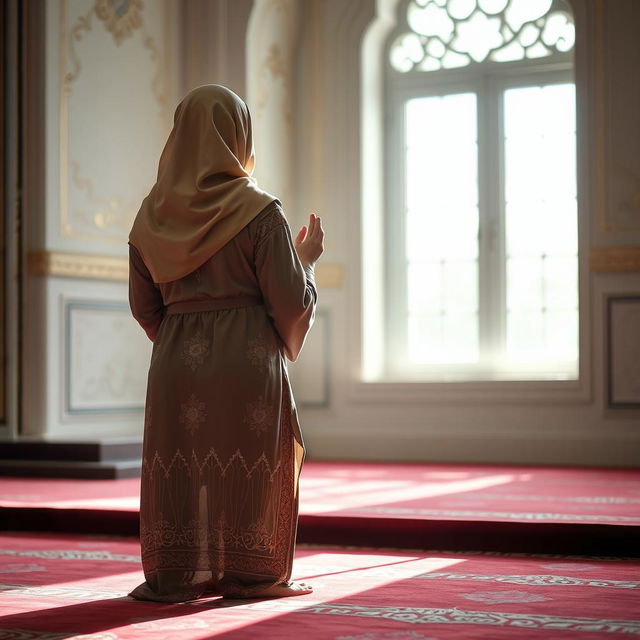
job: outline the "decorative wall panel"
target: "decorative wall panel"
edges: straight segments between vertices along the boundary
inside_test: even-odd
[[[597,228],[598,233],[607,236],[606,244],[628,243],[633,239],[640,245],[640,156],[637,151],[637,141],[640,137],[640,121],[637,116],[640,111],[640,83],[628,80],[637,77],[637,70],[640,65],[640,48],[637,37],[637,27],[640,10],[636,0],[619,0],[615,2],[596,1],[594,5],[594,35],[593,39],[594,71],[593,93],[596,118],[596,155],[597,165],[595,173]],[[621,242],[617,241],[616,235],[625,239]]]
[[[610,296],[608,300],[607,308],[608,314],[607,322],[608,340],[608,401],[610,407],[640,409],[640,296]]]
[[[125,251],[128,232],[141,201],[154,181],[159,155],[169,130],[174,99],[171,81],[172,34],[168,4],[163,0],[133,0],[117,4],[109,0],[60,0],[59,15],[59,234],[64,237],[91,241],[100,245],[120,243]]]
[[[143,409],[151,346],[150,342],[132,318],[127,303],[79,300],[67,300],[65,306],[65,340],[66,344],[65,383],[65,411],[70,414],[126,412]]]

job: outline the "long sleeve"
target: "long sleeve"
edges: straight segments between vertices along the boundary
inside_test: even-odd
[[[160,290],[154,282],[138,251],[133,246],[129,244],[129,304],[134,317],[145,331],[150,340],[154,341],[157,335],[158,330],[164,316],[164,304]]]
[[[291,362],[296,360],[303,346],[307,333],[313,323],[317,298],[313,267],[303,267],[295,251],[288,224],[280,211],[276,210],[263,224],[255,249],[256,272],[267,311],[284,345],[285,354]]]

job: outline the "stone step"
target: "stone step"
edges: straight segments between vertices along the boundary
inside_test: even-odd
[[[49,440],[32,437],[24,437],[17,440],[7,441],[0,441],[0,460],[46,460],[67,461],[100,462],[137,459],[142,457],[142,438],[138,436],[89,440],[69,440],[63,439]]]
[[[5,459],[0,459],[0,475],[7,476],[32,477],[67,478],[100,479],[114,479],[139,477],[141,472],[141,457],[131,459],[89,461],[77,460]]]

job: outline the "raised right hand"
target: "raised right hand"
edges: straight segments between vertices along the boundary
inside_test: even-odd
[[[320,217],[312,213],[309,217],[309,227],[303,225],[294,241],[294,247],[303,266],[313,266],[324,250],[323,242],[324,238],[324,231],[322,227]]]

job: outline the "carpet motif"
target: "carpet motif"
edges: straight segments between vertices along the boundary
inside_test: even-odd
[[[573,571],[587,571],[598,570],[601,568],[596,565],[592,565],[581,563],[559,562],[561,563],[548,563],[539,565],[543,568],[555,571],[557,570],[560,571],[567,569],[571,569]]]
[[[496,511],[462,510],[418,509],[392,507],[368,507],[364,509],[353,509],[349,511],[360,513],[376,513],[394,515],[419,515],[433,517],[456,517],[490,519],[495,518],[517,520],[542,521],[593,522],[602,522],[602,515],[592,514],[533,513],[517,513]],[[640,523],[640,517],[608,515],[606,520],[618,523]]]
[[[34,564],[14,563],[10,563],[0,567],[0,573],[9,573],[13,574],[18,573],[29,573],[33,572],[46,571],[47,569],[40,565]]]
[[[120,554],[115,554],[108,551],[90,551],[68,550],[22,550],[0,549],[0,555],[10,556],[31,557],[46,559],[79,560],[94,560],[103,561],[140,563],[142,558],[138,555]]]
[[[469,600],[491,604],[523,603],[540,602],[552,600],[550,597],[537,594],[533,594],[521,591],[497,591],[464,593],[459,596]]]
[[[129,600],[127,596],[127,591],[106,589],[107,588],[96,588],[88,586],[78,587],[44,586],[33,586],[21,584],[0,584],[0,593],[4,592],[12,596],[19,596],[41,598],[52,598],[75,599],[90,601],[112,598],[121,598]]]
[[[633,562],[638,561],[636,556],[613,556],[579,555],[555,553],[542,553],[510,552],[483,550],[464,550],[464,556],[483,557],[537,559],[547,559],[570,560],[575,562],[566,562],[556,563],[552,566],[548,565],[539,565],[549,569],[560,570],[568,569],[581,570],[601,569],[599,566],[580,563],[581,560],[597,561],[603,563],[628,561]],[[454,555],[462,552],[460,550],[450,549],[420,549],[416,548],[412,549],[403,547],[342,545],[332,545],[332,548],[343,551],[367,551],[410,553],[448,555]],[[305,542],[297,546],[307,549],[326,549],[327,544]]]
[[[467,580],[541,586],[582,586],[604,588],[629,589],[640,589],[640,581],[631,581],[584,579],[567,576],[551,575],[487,575],[464,573],[431,572],[416,576],[417,578],[428,579]]]
[[[143,631],[162,631],[160,632],[197,629],[211,629],[210,624],[205,620],[191,615],[185,618],[174,620],[170,619],[160,620],[150,619],[146,620],[142,618],[136,619],[139,622],[133,622],[130,626],[135,629]]]
[[[424,636],[423,634],[415,632],[397,632],[379,633],[374,632],[362,634],[336,637],[335,640],[440,640],[432,636]]]
[[[458,609],[405,607],[378,607],[332,603],[328,605],[318,605],[297,610],[297,613],[308,613],[326,615],[365,617],[369,619],[381,618],[411,624],[464,624],[488,626],[497,626],[536,629],[583,631],[607,633],[622,633],[640,635],[640,621],[556,616],[478,611],[467,611]],[[281,610],[280,603],[270,603],[270,609]]]
[[[621,504],[640,504],[640,498],[629,498],[614,496],[557,496],[522,494],[477,493],[475,497],[486,500],[508,500],[519,501],[552,502],[602,505]]]

